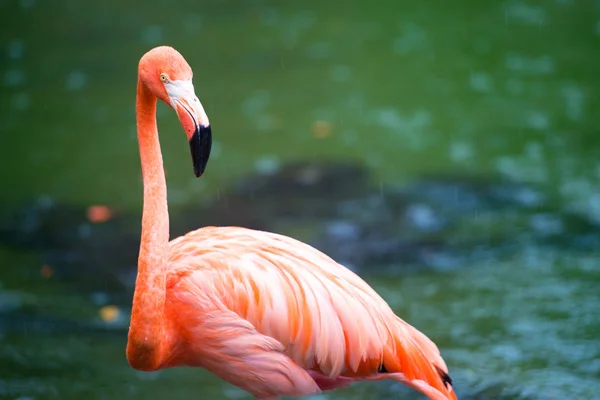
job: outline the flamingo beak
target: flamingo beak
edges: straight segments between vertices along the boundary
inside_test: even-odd
[[[212,141],[212,136],[211,127],[202,105],[195,94],[191,80],[181,80],[179,81],[171,81],[166,86],[171,105],[176,111],[187,136],[190,147],[193,165],[194,173],[196,177],[200,177],[204,172],[210,156]]]
[[[197,125],[193,135],[189,142],[190,146],[194,172],[195,176],[198,178],[203,174],[210,156],[212,141],[212,134],[210,125],[205,126],[201,125]]]

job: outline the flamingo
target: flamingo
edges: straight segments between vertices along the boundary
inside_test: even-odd
[[[344,387],[356,381],[382,380],[387,379],[400,382],[421,392],[433,400],[456,399],[446,365],[437,347],[429,338],[397,316],[383,299],[360,277],[313,247],[287,236],[239,227],[205,227],[169,241],[169,221],[166,183],[156,121],[156,107],[158,98],[176,111],[189,142],[195,176],[200,177],[204,172],[210,155],[212,135],[208,117],[194,90],[191,68],[182,55],[172,47],[161,46],[152,49],[141,57],[138,68],[136,115],[143,184],[143,212],[140,250],[126,354],[130,366],[136,370],[149,371],[181,366],[203,368],[261,400],[276,400],[281,396],[302,397]]]

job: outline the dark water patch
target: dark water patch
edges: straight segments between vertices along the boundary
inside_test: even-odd
[[[367,169],[350,163],[292,163],[272,172],[256,174],[244,179],[206,205],[185,205],[171,208],[172,238],[206,225],[234,225],[289,234],[312,244],[342,263],[364,274],[393,273],[424,268],[445,269],[463,267],[487,260],[509,258],[514,251],[531,246],[563,249],[567,251],[593,251],[600,243],[600,230],[597,224],[580,215],[556,209],[541,190],[530,185],[493,178],[466,176],[427,176],[400,187],[374,186]],[[58,204],[47,198],[40,198],[37,202],[14,210],[6,209],[0,228],[0,239],[4,245],[40,253],[43,263],[50,265],[58,278],[77,283],[79,288],[109,290],[131,289],[136,269],[140,230],[140,214],[122,212],[112,206],[103,206],[108,215],[98,222],[91,213],[93,208]]]

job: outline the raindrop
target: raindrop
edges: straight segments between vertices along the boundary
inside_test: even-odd
[[[527,57],[516,54],[508,54],[505,59],[505,64],[507,68],[511,70],[533,74],[549,74],[555,71],[555,67],[554,60],[549,56],[543,56],[536,58]]]
[[[509,344],[498,344],[490,347],[490,353],[503,359],[507,362],[516,363],[523,359],[523,351],[519,347]]]
[[[590,211],[590,212],[594,217],[595,215],[595,219],[598,219],[598,215],[600,214],[600,193],[593,193],[589,196],[588,200],[588,204]]]
[[[407,208],[406,212],[406,216],[415,227],[423,231],[433,231],[438,229],[441,227],[442,223],[438,217],[435,212],[430,206],[423,204],[412,204]]]
[[[512,195],[513,200],[523,206],[531,208],[532,207],[541,206],[545,201],[543,194],[533,189],[525,187],[522,187],[515,191]]]
[[[451,159],[455,162],[465,162],[470,160],[473,156],[474,152],[473,147],[470,143],[466,142],[453,142],[450,146],[450,155]]]
[[[514,3],[508,7],[506,11],[507,17],[512,22],[520,22],[524,24],[543,24],[547,22],[547,15],[545,10],[541,8],[537,7],[530,6],[526,4],[520,3]]]
[[[367,21],[362,24],[361,29],[361,37],[365,40],[374,39],[380,37],[382,33],[382,29],[380,24],[379,24],[374,21]]]
[[[160,43],[163,39],[163,28],[160,26],[154,25],[146,28],[142,33],[142,41],[148,44],[152,45],[156,45]]]
[[[505,62],[508,69],[515,70],[519,70],[523,69],[523,64],[524,64],[523,60],[520,56],[512,54],[506,57],[506,61]]]
[[[271,131],[276,128],[277,123],[275,117],[269,114],[263,114],[255,116],[254,125],[257,130],[265,132]]]
[[[309,28],[313,26],[316,20],[316,18],[312,12],[305,11],[297,14],[287,19],[286,24],[282,25],[282,30],[281,34],[287,44],[293,46],[296,44],[301,34]]]
[[[104,106],[102,106],[95,109],[92,116],[95,123],[100,123],[108,121],[109,113],[108,107]]]
[[[189,13],[185,18],[183,22],[184,30],[189,33],[196,33],[201,29],[202,25],[202,21],[200,15],[199,15],[195,13]]]
[[[231,399],[235,399],[244,398],[247,394],[242,390],[236,387],[231,386],[224,389],[223,391],[226,397],[230,398]]]
[[[27,93],[23,92],[14,95],[12,99],[12,107],[16,110],[20,111],[24,111],[28,109],[30,106],[30,97]]]
[[[336,239],[349,240],[355,240],[359,239],[360,233],[360,229],[356,224],[346,221],[332,221],[326,228],[327,235],[335,237]]]
[[[580,121],[583,117],[585,96],[582,90],[574,84],[566,84],[562,89],[562,95],[565,101],[566,114],[571,120],[576,121]]]
[[[24,47],[21,41],[17,40],[13,40],[8,46],[8,57],[12,59],[18,59],[22,58],[24,51]]]
[[[514,95],[523,93],[524,89],[524,83],[516,79],[509,79],[506,83],[506,89],[509,93]]]
[[[301,29],[304,30],[309,28],[313,26],[316,22],[316,18],[313,12],[309,11],[303,11],[294,16],[291,20],[291,25],[297,29]]]
[[[22,295],[18,292],[14,291],[6,291],[8,290],[0,292],[0,312],[4,312],[16,310],[22,307],[23,301]]]
[[[273,8],[265,8],[260,11],[259,19],[260,18],[261,23],[268,26],[272,26],[277,24],[279,20],[279,16],[277,10]]]
[[[104,292],[93,292],[90,296],[92,302],[97,305],[105,305],[107,304],[109,300],[109,296]]]
[[[77,71],[71,71],[67,77],[66,86],[67,90],[72,91],[76,91],[81,89],[85,86],[87,78],[83,72]]]
[[[534,160],[541,160],[543,157],[543,146],[538,142],[530,142],[526,144],[525,148],[525,152],[529,158],[530,158]]]
[[[344,144],[344,145],[348,146],[355,145],[358,141],[358,134],[357,130],[345,129],[341,135],[341,138]]]
[[[351,78],[352,74],[351,69],[346,65],[337,65],[339,66],[334,66],[331,71],[331,74],[333,81],[338,82],[345,82],[349,80]]]
[[[512,177],[519,176],[521,172],[518,164],[514,158],[507,156],[500,156],[495,161],[495,166],[498,171],[502,174]]]
[[[217,159],[221,156],[222,152],[222,146],[221,142],[218,141],[213,139],[212,143],[211,152],[211,158],[213,159]]]
[[[490,52],[491,48],[491,46],[490,41],[484,38],[479,37],[475,39],[474,46],[475,51],[480,54],[486,54]]]
[[[493,82],[492,78],[488,75],[484,73],[472,73],[470,79],[470,85],[472,89],[478,92],[491,92],[493,89]]]
[[[554,72],[555,68],[553,59],[549,56],[543,56],[537,59],[536,68],[538,73],[549,73]]]
[[[388,128],[392,130],[396,130],[401,128],[405,122],[403,118],[399,114],[396,109],[390,108],[382,108],[376,111],[376,121],[380,126]]]
[[[327,42],[318,42],[313,44],[308,47],[307,52],[308,57],[315,59],[323,59],[328,57],[331,53],[331,47],[332,49],[331,43]]]
[[[529,126],[535,129],[542,130],[547,129],[550,125],[549,117],[543,113],[541,112],[534,112],[529,116],[528,121]]]
[[[6,71],[6,72],[4,76],[4,85],[8,87],[14,87],[19,86],[24,84],[26,80],[25,75],[22,70],[14,69]]]
[[[92,233],[92,227],[89,225],[91,224],[83,223],[85,224],[81,224],[78,228],[78,236],[83,239],[86,239],[90,237]]]
[[[158,380],[163,373],[163,371],[158,371],[146,372],[136,371],[137,377],[140,381],[153,381]],[[148,338],[146,336],[145,341],[148,341]]]
[[[559,234],[564,230],[563,223],[557,216],[551,214],[547,214],[539,213],[541,214],[536,214],[530,217],[529,225],[536,231],[541,234],[548,235]]]
[[[309,400],[326,400],[328,399],[327,395],[321,394],[315,394],[317,395],[312,395],[307,397],[306,399]]]
[[[426,48],[427,46],[427,41],[426,32],[416,24],[411,22],[406,24],[403,28],[403,34],[394,40],[393,47],[394,52],[398,54],[406,54],[419,49]]]
[[[265,155],[256,160],[255,165],[255,170],[262,174],[272,174],[278,171],[280,167],[280,162],[278,157],[273,155]]]
[[[184,204],[189,201],[188,192],[183,189],[179,188],[174,188],[169,190],[168,199],[169,197],[169,203],[174,204],[180,205]]]
[[[198,179],[194,177],[190,177],[188,182],[189,182],[187,191],[188,195],[191,192],[196,193],[200,193],[204,191],[206,187],[206,180]]]
[[[425,285],[422,290],[423,290],[423,294],[428,297],[432,297],[433,296],[439,292],[439,287],[438,285],[434,283],[430,283],[430,284]]]
[[[253,92],[251,96],[245,100],[242,104],[242,109],[244,114],[248,116],[252,116],[260,112],[265,110],[270,103],[270,92],[267,90],[258,90]]]
[[[37,199],[37,203],[39,207],[45,210],[47,210],[53,207],[54,207],[55,203],[54,199],[51,197],[47,195],[42,195]]]
[[[346,96],[346,103],[349,108],[356,109],[360,111],[362,111],[365,107],[365,102],[364,97],[362,93],[353,93],[351,94]]]

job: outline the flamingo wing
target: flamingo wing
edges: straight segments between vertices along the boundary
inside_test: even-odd
[[[298,366],[325,380],[341,378],[344,383],[348,379],[396,379],[428,394],[439,394],[439,398],[453,398],[452,388],[448,386],[447,369],[436,345],[424,335],[395,315],[386,302],[361,278],[311,246],[282,235],[236,227],[207,227],[192,232],[171,242],[169,260],[172,276],[176,277],[176,294],[204,314],[209,310],[224,313],[255,330],[257,343],[272,340],[270,349],[282,352]],[[224,320],[222,326],[232,325]]]

